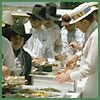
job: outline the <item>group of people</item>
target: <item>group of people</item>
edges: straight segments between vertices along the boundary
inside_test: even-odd
[[[34,5],[33,10],[32,8],[32,13],[27,13],[29,16],[29,20],[31,24],[30,34],[26,34],[25,27],[24,23],[20,19],[15,22],[13,22],[13,18],[10,11],[9,13],[8,11],[3,12],[2,21],[2,73],[3,77],[10,75],[24,75],[27,80],[27,84],[32,84],[32,81],[30,76],[29,75],[31,72],[32,64],[32,60],[35,62],[42,62],[44,59],[48,61],[55,60],[59,60],[64,63],[63,67],[68,66],[66,65],[72,64],[74,68],[77,60],[82,58],[82,62],[81,66],[79,70],[68,74],[64,73],[60,74],[55,77],[55,81],[61,83],[68,81],[81,79],[85,77],[88,77],[88,79],[83,92],[83,98],[89,98],[94,97],[92,98],[98,97],[98,4],[99,3],[95,2],[84,3],[73,9],[71,13],[63,15],[63,16],[56,14],[57,8],[56,4],[52,2],[49,2],[51,3],[47,3],[45,6],[38,4]],[[62,30],[56,23],[55,25],[55,21],[60,20],[58,19],[62,18],[62,23],[61,21]]]

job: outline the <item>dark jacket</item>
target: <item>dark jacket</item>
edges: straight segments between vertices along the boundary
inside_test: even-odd
[[[23,75],[24,75],[26,80],[27,80],[27,84],[31,84],[32,82],[31,77],[28,75],[31,73],[32,61],[31,63],[32,59],[31,56],[22,48],[21,47],[22,53],[21,57],[22,61],[22,66],[24,66],[24,71],[20,74]],[[15,53],[15,52],[14,51],[14,53]],[[20,52],[19,51],[19,53],[20,53]]]
[[[27,80],[28,83],[26,84],[31,84],[31,80],[32,81],[30,76],[29,75],[31,71],[32,64],[31,60],[32,62],[32,59],[30,55],[25,51],[22,49],[23,51],[23,55],[25,59],[25,74],[24,72],[25,77],[28,81]]]

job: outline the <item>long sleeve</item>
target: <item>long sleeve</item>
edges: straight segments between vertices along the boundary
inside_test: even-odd
[[[43,26],[41,27],[44,27],[48,32],[51,39],[51,42],[53,46],[55,52],[57,53],[61,53],[62,47],[61,35],[60,28],[57,24],[54,23],[50,26],[52,27],[47,28]]]
[[[2,36],[2,49],[3,61],[3,65],[7,66],[10,70],[11,71],[16,71],[15,63],[14,59],[15,60],[14,54],[11,44],[7,39]]]
[[[54,45],[54,51],[57,53],[61,53],[62,47],[61,34],[60,28],[57,24],[55,31],[54,32],[58,35],[54,38],[56,39]]]
[[[46,48],[44,54],[43,54],[46,59],[50,58],[55,59],[54,55],[54,51],[53,47],[50,36],[48,34],[48,38],[46,42],[46,47],[45,45]]]
[[[91,35],[86,43],[85,48],[84,46],[83,52],[84,58],[82,59],[84,59],[81,69],[77,71],[71,73],[70,76],[72,80],[75,80],[83,78],[93,74],[97,71],[99,70],[97,70],[98,68],[98,30],[96,30],[96,31],[91,34],[93,35]]]

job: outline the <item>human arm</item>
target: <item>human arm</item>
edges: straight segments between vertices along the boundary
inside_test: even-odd
[[[58,24],[54,32],[56,34],[55,37],[56,35],[55,40],[56,38],[54,45],[54,51],[57,53],[61,53],[62,47],[61,32],[59,27]]]
[[[98,68],[98,32],[96,31],[93,33],[92,34],[86,43],[86,44],[83,50],[83,62],[82,66],[80,70],[74,73],[74,71],[71,75],[71,77],[74,81],[74,79],[78,79],[86,77],[95,73]]]
[[[98,36],[96,35],[95,37],[91,36],[87,42],[85,46],[83,51],[85,52],[88,51],[87,56],[85,56],[84,61],[84,62],[81,67],[82,68],[78,70],[69,74],[62,74],[58,76],[56,76],[55,80],[58,82],[64,83],[63,82],[72,80],[76,80],[87,77],[88,76],[92,75],[98,71]]]
[[[8,67],[10,71],[15,71],[16,70],[15,61],[14,62],[15,59],[13,50],[11,44],[6,38],[2,37],[2,52],[3,58],[2,63],[3,65]]]
[[[48,35],[45,46],[46,48],[45,49],[44,56],[48,61],[49,58],[54,59],[55,59],[54,55],[54,51],[52,43],[49,35]]]

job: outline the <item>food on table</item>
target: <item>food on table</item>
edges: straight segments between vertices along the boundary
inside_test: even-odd
[[[17,92],[22,93],[26,93],[30,94],[34,92],[33,91],[29,89],[23,89]]]
[[[5,78],[5,81],[25,81],[25,77],[23,76],[9,76]]]
[[[47,73],[37,72],[32,73],[35,75],[49,75]]]
[[[40,91],[41,90],[37,90],[33,92],[32,95],[36,96],[45,97],[52,97],[53,95],[46,92]]]
[[[18,95],[20,94],[13,96],[13,98],[31,98],[33,97],[22,95]]]
[[[74,65],[69,66],[71,65],[66,65],[66,66],[65,70],[64,70],[60,72],[55,73],[55,75],[59,75],[63,73],[65,73],[69,70],[72,70],[75,66],[76,65],[72,66]]]
[[[41,90],[54,92],[62,92],[60,90],[53,88],[45,88],[43,89],[39,89]]]

